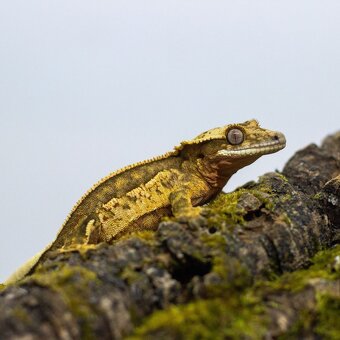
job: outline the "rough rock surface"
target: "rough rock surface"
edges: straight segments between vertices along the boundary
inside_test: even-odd
[[[103,244],[85,253],[74,252],[56,253],[39,266],[36,273],[15,285],[4,287],[0,293],[0,339],[119,339],[126,337],[133,339],[268,339],[279,338],[340,339],[340,333],[337,315],[340,309],[340,197],[340,132],[326,138],[321,146],[311,145],[296,153],[286,165],[281,173],[275,172],[263,175],[258,182],[251,182],[231,193],[220,195],[208,205],[209,212],[200,223],[179,223],[170,219],[161,223],[155,233],[149,231],[131,235],[110,245]]]

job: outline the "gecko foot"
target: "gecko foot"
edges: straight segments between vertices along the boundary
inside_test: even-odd
[[[202,226],[206,224],[206,218],[204,217],[206,214],[206,210],[200,207],[193,207],[183,212],[179,215],[174,217],[174,220],[180,223],[187,224],[192,227],[197,228]]]

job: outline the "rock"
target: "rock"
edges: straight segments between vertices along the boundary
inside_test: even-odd
[[[289,160],[283,170],[283,175],[287,177],[292,185],[304,193],[311,195],[315,194],[320,191],[325,183],[339,174],[340,152],[340,132],[326,138],[320,147],[313,144],[298,152]]]
[[[322,200],[322,206],[324,206],[324,209],[336,234],[339,234],[340,230],[340,174],[338,176],[330,180],[326,183],[322,189],[319,199]],[[339,236],[335,239],[339,240]]]
[[[246,339],[259,338],[270,339],[282,336],[289,338],[334,338],[338,335],[337,316],[340,305],[339,186],[340,164],[340,132],[326,138],[321,147],[311,145],[295,154],[280,173],[274,172],[263,175],[258,182],[251,182],[231,193],[221,194],[207,206],[208,212],[205,217],[192,223],[169,220],[160,224],[156,232],[147,231],[135,233],[110,245],[101,244],[85,253],[67,252],[49,258],[37,268],[36,272],[15,285],[0,288],[0,329],[1,339],[81,339],[86,338],[121,339],[129,335],[131,339],[151,339],[242,338]]]

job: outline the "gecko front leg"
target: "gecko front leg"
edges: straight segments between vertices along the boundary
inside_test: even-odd
[[[176,219],[180,222],[187,222],[191,220],[198,220],[202,218],[201,214],[204,208],[198,207],[193,207],[191,202],[191,198],[188,192],[188,190],[184,189],[180,189],[171,193],[169,197],[172,213]]]

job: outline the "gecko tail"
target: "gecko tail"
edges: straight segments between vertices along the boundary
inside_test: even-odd
[[[45,249],[35,255],[26,262],[21,266],[5,280],[3,284],[6,285],[14,284],[16,283],[25,277],[34,267],[38,262],[43,254],[49,249],[51,245],[48,245]]]

